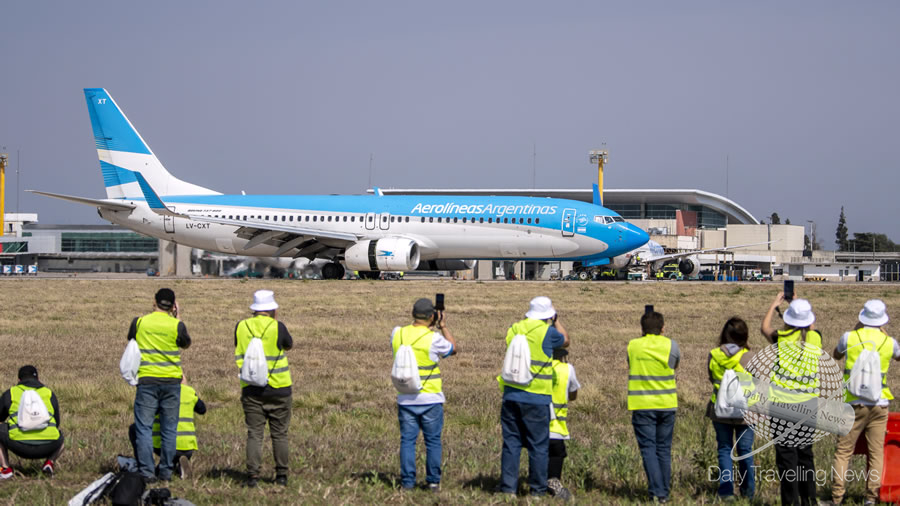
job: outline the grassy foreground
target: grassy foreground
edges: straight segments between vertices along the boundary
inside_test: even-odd
[[[175,290],[194,343],[183,355],[186,374],[210,409],[196,421],[201,450],[193,462],[195,479],[170,483],[173,494],[200,504],[340,504],[411,503],[482,504],[506,501],[491,493],[499,476],[501,437],[499,423],[500,394],[495,379],[502,363],[506,328],[523,315],[532,296],[550,295],[572,337],[571,356],[584,389],[568,411],[572,438],[562,478],[581,504],[631,503],[645,498],[645,479],[626,407],[626,343],[640,334],[639,317],[645,304],[653,304],[666,316],[666,334],[679,342],[683,356],[677,379],[680,405],[673,446],[673,501],[678,504],[714,502],[716,484],[708,479],[708,467],[716,465],[714,432],[704,413],[710,391],[705,362],[725,320],[735,314],[748,320],[753,347],[765,346],[757,327],[779,285],[675,283],[496,283],[433,281],[376,282],[372,281],[188,280],[81,281],[36,279],[0,281],[0,392],[14,384],[19,366],[30,362],[59,397],[67,449],[52,480],[40,477],[39,464],[12,457],[16,478],[0,483],[0,504],[62,504],[111,467],[116,454],[131,454],[126,431],[132,420],[133,391],[117,373],[130,319],[149,311],[154,290],[167,285]],[[393,326],[409,323],[409,309],[416,298],[446,292],[448,322],[459,343],[460,354],[441,363],[447,400],[445,407],[443,493],[436,498],[424,490],[406,494],[399,492],[399,437],[393,388],[388,377],[391,364],[389,333]],[[257,490],[242,489],[245,433],[233,355],[233,328],[246,315],[254,289],[272,288],[282,308],[279,315],[295,337],[295,348],[288,353],[293,378],[292,471],[287,489],[266,482]],[[882,298],[895,314],[900,306],[900,289],[895,285],[802,285],[796,291],[812,302],[828,352],[842,333],[854,325],[859,308],[867,298]],[[816,443],[817,469],[830,469],[835,438]],[[757,497],[769,503],[778,501],[778,481],[757,479]],[[760,470],[774,470],[774,450],[756,455]],[[265,448],[263,476],[273,479],[271,447]],[[863,484],[849,483],[848,499],[861,498]],[[900,372],[892,372],[888,380],[895,392],[900,391]],[[830,498],[830,480],[823,477],[819,497]],[[419,482],[424,482],[424,447],[420,444]],[[865,466],[858,457],[853,468]]]

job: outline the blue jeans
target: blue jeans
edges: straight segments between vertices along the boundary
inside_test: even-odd
[[[430,484],[440,484],[441,474],[442,444],[441,437],[443,422],[443,403],[424,405],[398,405],[398,417],[401,435],[400,457],[401,469],[401,487],[410,489],[416,485],[416,471],[415,450],[418,434],[421,429],[426,450],[426,481]]]
[[[503,444],[501,458],[501,476],[500,491],[504,493],[516,493],[517,489],[521,451],[523,446],[528,450],[529,460],[529,472],[528,483],[531,495],[542,495],[546,493],[547,487],[549,456],[549,437],[550,409],[548,405],[529,404],[506,400],[502,403],[500,420],[502,428]]]
[[[752,450],[752,446],[754,439],[754,434],[751,428],[746,425],[721,423],[713,421],[713,426],[715,431],[718,451],[719,485],[718,496],[734,496],[734,466],[732,458],[732,449],[737,441],[736,449],[738,456],[749,454]],[[753,468],[753,456],[739,461],[739,477],[741,495],[745,498],[753,498],[755,491],[755,484]]]
[[[179,413],[181,384],[163,384],[161,385],[138,385],[134,405],[136,458],[138,465],[138,473],[147,478],[155,476],[152,435],[152,428],[156,414],[160,414],[160,434],[161,440],[159,474],[160,479],[170,479],[173,471],[173,463],[176,450],[176,433]]]
[[[647,476],[650,497],[667,498],[670,491],[671,471],[671,446],[676,412],[659,410],[633,410],[632,415],[632,422],[635,434],[642,458],[644,470]]]

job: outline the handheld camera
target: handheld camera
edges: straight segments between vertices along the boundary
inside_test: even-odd
[[[784,300],[788,302],[792,301],[794,297],[794,280],[784,280],[784,286],[783,290],[784,294]]]

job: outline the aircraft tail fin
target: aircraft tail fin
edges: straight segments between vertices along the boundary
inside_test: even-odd
[[[90,117],[95,142],[108,198],[142,198],[143,196],[136,174],[140,174],[163,195],[200,195],[219,194],[213,190],[179,180],[167,171],[107,91],[101,88],[85,88],[84,92]]]
[[[602,205],[601,197],[600,194],[599,189],[599,185],[596,183],[593,184],[592,193],[592,201],[593,205],[598,205],[598,206]]]

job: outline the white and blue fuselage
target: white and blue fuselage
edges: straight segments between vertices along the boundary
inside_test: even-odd
[[[107,196],[106,200],[37,192],[45,195],[94,206],[103,218],[143,234],[201,249],[239,255],[326,259],[332,261],[327,277],[342,277],[344,266],[359,271],[428,269],[456,270],[478,259],[558,260],[582,261],[586,265],[601,265],[648,242],[648,235],[601,205],[553,198],[490,196],[384,196],[377,188],[374,195],[227,195],[180,180],[168,172],[105,89],[84,89]]]

